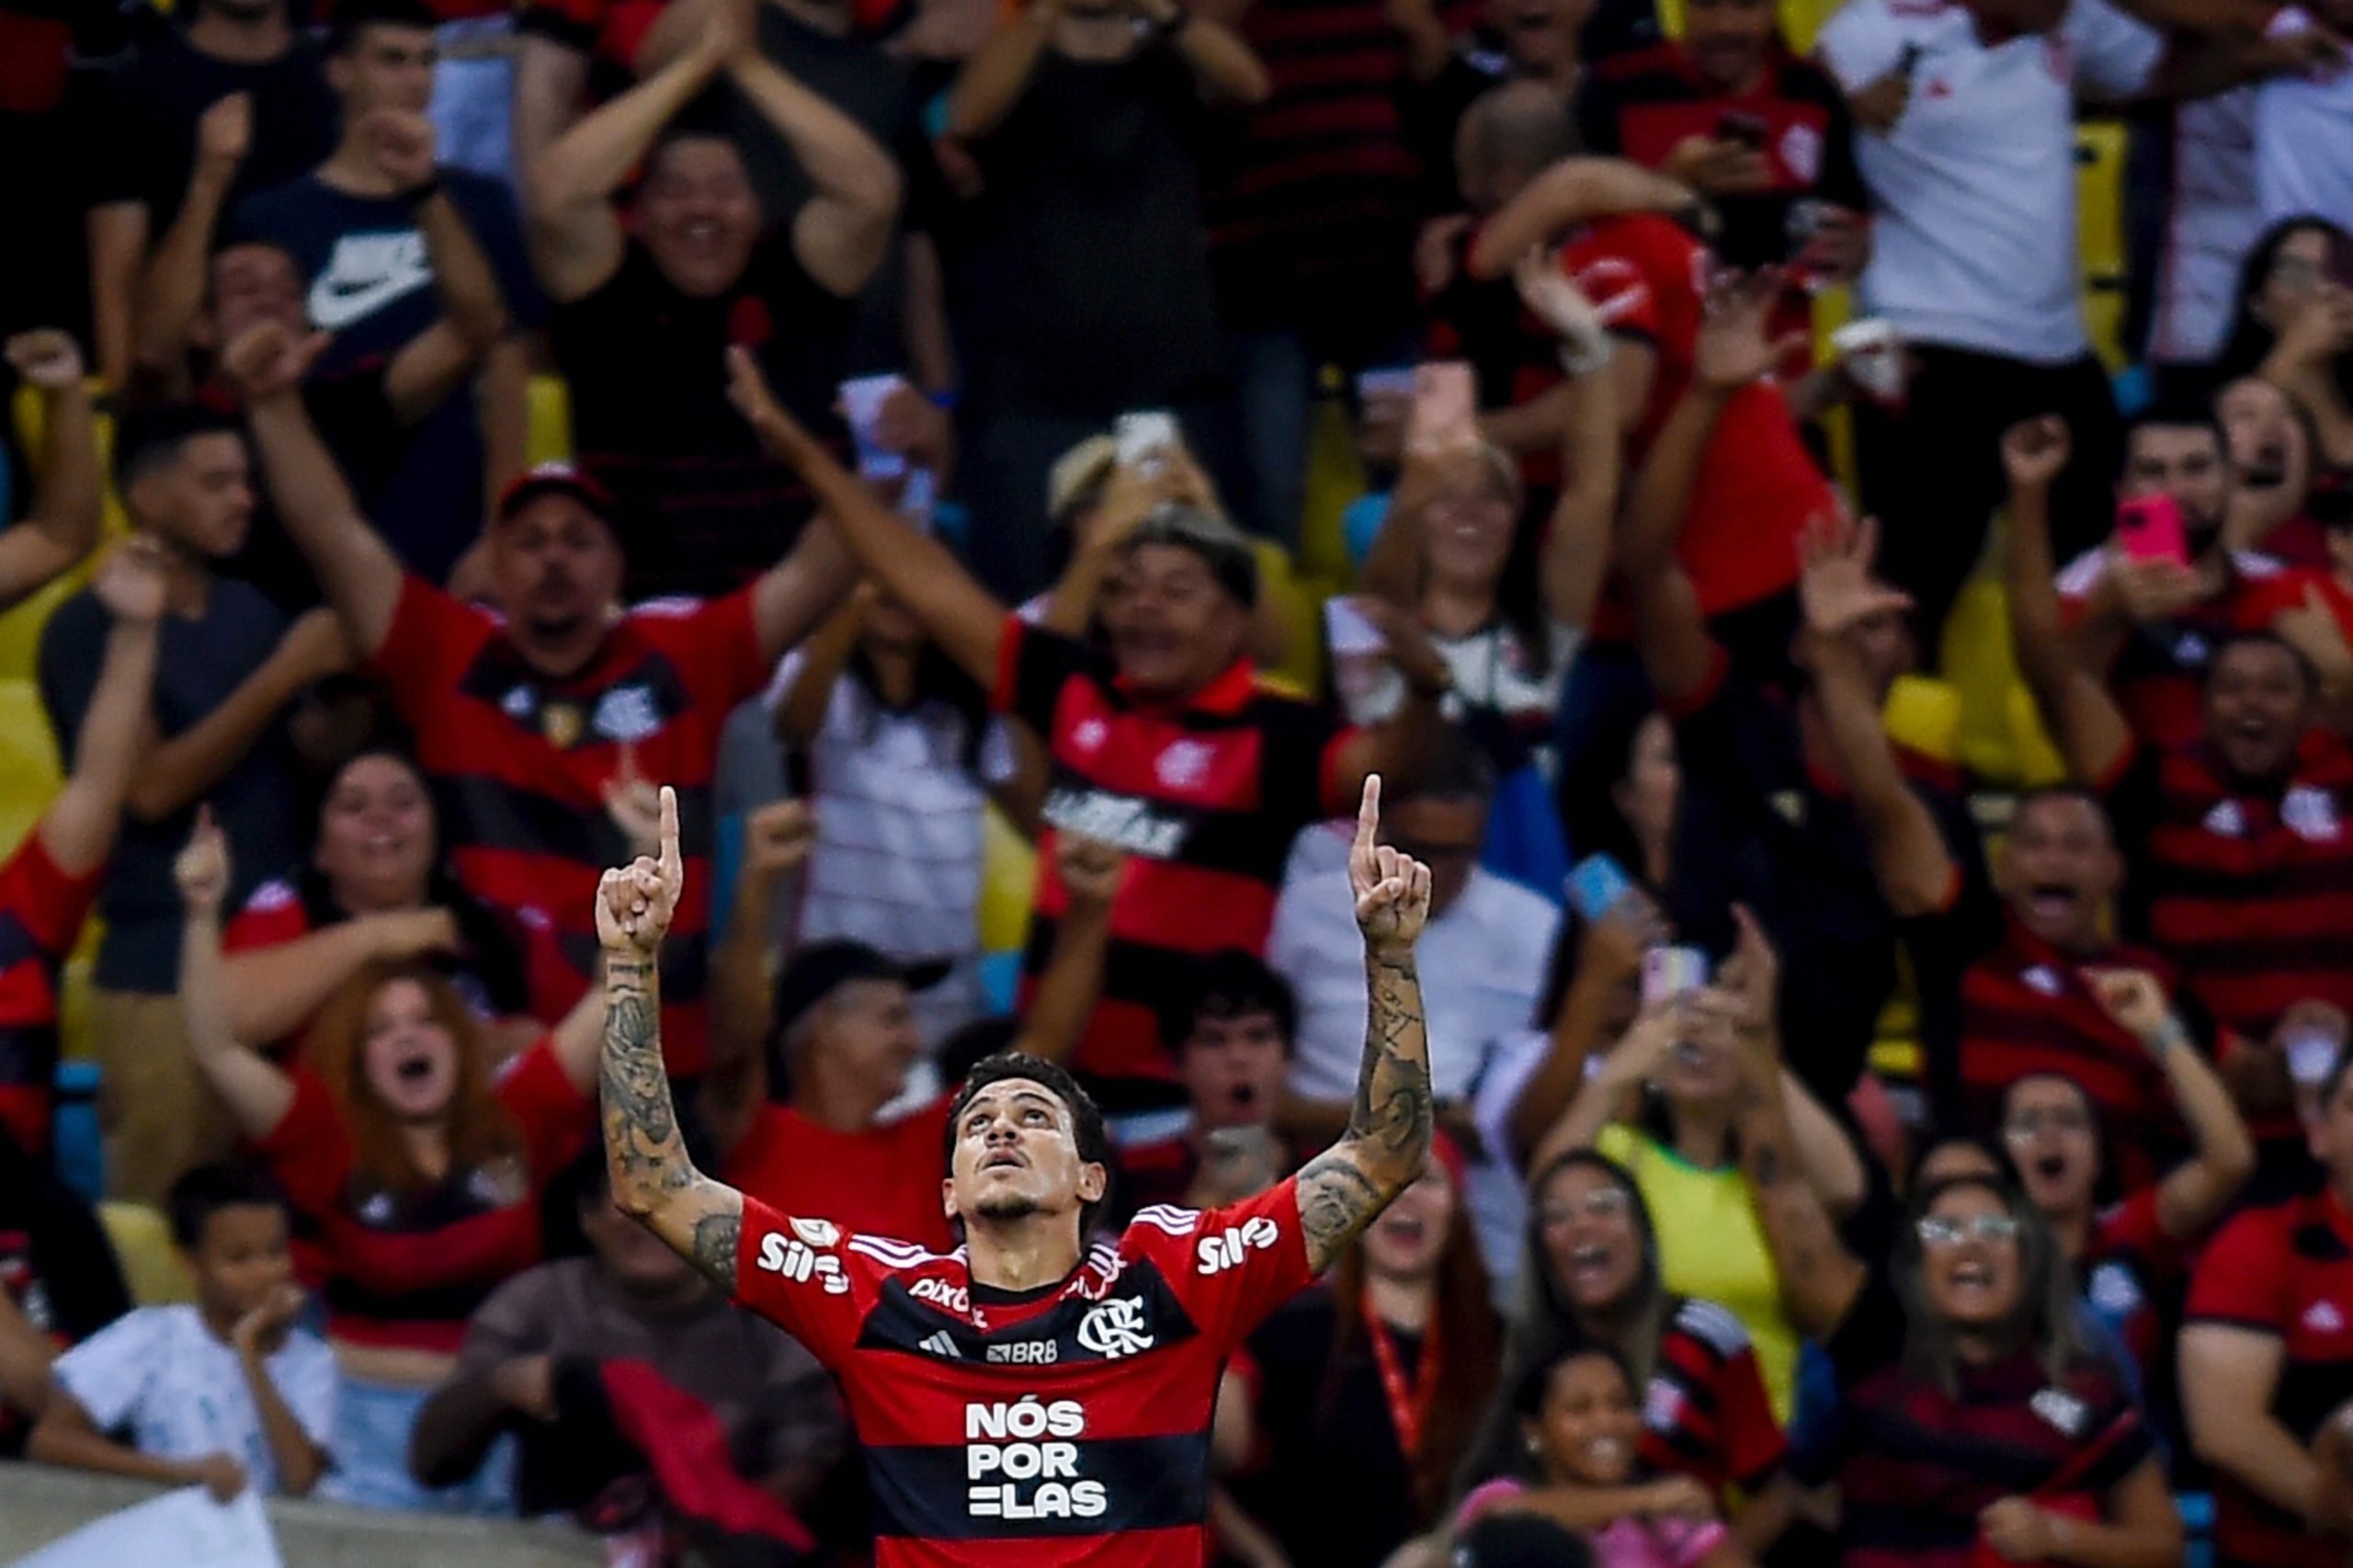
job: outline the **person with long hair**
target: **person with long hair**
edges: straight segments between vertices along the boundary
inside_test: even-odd
[[[1464,1168],[1461,1153],[1440,1132],[1424,1173],[1336,1262],[1327,1291],[1275,1318],[1250,1343],[1260,1391],[1257,1422],[1266,1465],[1232,1484],[1236,1501],[1299,1568],[1372,1568],[1410,1538],[1444,1517],[1457,1468],[1466,1456],[1495,1381],[1501,1335],[1462,1198]]]
[[[2089,1568],[2171,1568],[2180,1561],[2184,1535],[2155,1444],[2117,1368],[2086,1347],[2078,1331],[2075,1280],[2060,1240],[2016,1183],[1991,1171],[1927,1177],[1915,1190],[1890,1259],[1873,1266],[1847,1248],[1801,1166],[1800,1150],[1779,1101],[1758,1096],[1739,1128],[1743,1159],[1794,1324],[1824,1347],[1840,1395],[1832,1426],[1805,1466],[1808,1481],[1839,1483],[1841,1561],[1849,1567],[1973,1568],[1984,1563],[2053,1562]]]
[[[292,1207],[313,1226],[323,1263],[328,1332],[343,1377],[331,1447],[338,1461],[324,1494],[369,1506],[495,1509],[509,1504],[507,1468],[493,1464],[464,1489],[427,1494],[410,1479],[404,1463],[410,1428],[429,1391],[449,1375],[469,1314],[501,1280],[540,1259],[540,1193],[591,1135],[603,994],[593,990],[561,1024],[495,1075],[482,1026],[449,980],[427,965],[400,961],[365,965],[325,1004],[299,1064],[282,1068],[237,1036],[223,985],[219,910],[229,880],[225,839],[205,813],[175,868],[186,909],[181,996],[195,1065],[285,1186]]]
[[[2266,231],[2249,249],[2242,265],[2228,338],[2216,368],[2220,381],[2254,374],[2287,392],[2311,417],[2321,467],[2353,468],[2353,235],[2324,217],[2310,215],[2287,219]]]
[[[1623,1355],[1607,1343],[1594,1341],[1570,1346],[1555,1359],[1524,1373],[1510,1391],[1510,1406],[1523,1443],[1521,1460],[1511,1472],[1491,1478],[1467,1495],[1454,1523],[1458,1533],[1495,1513],[1528,1512],[1570,1524],[1589,1538],[1597,1568],[1744,1568],[1751,1560],[1713,1512],[1714,1497],[1688,1474],[1653,1478],[1643,1453],[1643,1412],[1634,1371]],[[1626,1507],[1597,1522],[1591,1500],[1606,1494],[1644,1496],[1649,1506]]]
[[[310,863],[261,885],[223,930],[225,992],[235,1038],[260,1047],[294,1040],[348,980],[372,963],[426,964],[451,978],[478,1016],[499,1022],[500,1040],[524,1046],[539,1031],[530,1020],[527,943],[459,883],[443,860],[438,816],[428,783],[411,757],[387,745],[363,748],[336,767],[320,799]]]

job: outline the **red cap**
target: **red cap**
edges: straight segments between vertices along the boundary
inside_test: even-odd
[[[613,523],[617,505],[610,492],[586,472],[569,461],[554,460],[536,465],[510,482],[499,497],[495,514],[499,521],[510,520],[524,505],[543,494],[559,494],[571,495],[609,526]]]

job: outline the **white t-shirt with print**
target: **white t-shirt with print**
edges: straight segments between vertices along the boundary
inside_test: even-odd
[[[2266,225],[2313,213],[2347,229],[2353,229],[2353,71],[2331,74],[2282,77],[2268,81],[2256,89],[2255,128],[2257,196]],[[2284,10],[2269,29],[2276,34],[2303,31],[2313,24],[2304,12]]]
[[[1889,319],[1914,340],[2043,364],[2067,363],[2088,352],[2089,340],[2080,303],[2074,131],[2076,97],[2120,98],[2143,90],[2164,53],[2163,37],[2100,0],[2074,0],[2056,31],[1985,45],[1967,7],[1937,0],[1849,0],[1819,32],[1816,51],[1837,80],[1851,93],[1897,69],[1907,49],[1916,49],[1909,104],[1887,135],[1858,131],[1857,157],[1874,206],[1873,255],[1859,282],[1863,310]]]
[[[251,1392],[235,1350],[213,1335],[192,1303],[138,1308],[59,1357],[51,1370],[57,1384],[78,1403],[101,1432],[126,1429],[129,1442],[144,1455],[184,1461],[222,1452],[238,1460],[259,1493],[278,1492],[278,1477]],[[337,1369],[325,1342],[298,1328],[264,1364],[270,1381],[302,1429],[323,1451],[328,1447],[336,1395]]]

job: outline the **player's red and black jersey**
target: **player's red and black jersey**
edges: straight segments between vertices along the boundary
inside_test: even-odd
[[[2329,1415],[2353,1395],[2353,1218],[2334,1197],[2323,1192],[2237,1215],[2209,1244],[2193,1276],[2187,1309],[2188,1325],[2220,1324],[2279,1338],[2283,1354],[2269,1412],[2302,1445],[2309,1447]],[[2215,1561],[2222,1568],[2340,1568],[2344,1546],[2312,1537],[2300,1518],[2280,1510],[2225,1472],[2215,1471]]]
[[[1286,856],[1298,830],[1336,813],[1336,756],[1346,733],[1328,711],[1261,689],[1247,661],[1241,661],[1181,704],[1149,700],[1122,681],[1103,651],[1008,618],[994,705],[1019,717],[1045,740],[1050,760],[1036,910],[1024,964],[1031,982],[1043,967],[1067,898],[1052,869],[1054,830],[1065,828],[1119,845],[1134,858],[1113,907],[1103,996],[1073,1062],[1110,1111],[1168,1104],[1179,1099],[1168,1054],[1159,1040],[1153,1003],[1183,984],[1180,970],[1190,958],[1230,947],[1262,953],[1270,927]]]
[[[455,1354],[469,1317],[497,1284],[541,1260],[540,1194],[582,1148],[594,1126],[595,1104],[572,1085],[546,1039],[508,1063],[495,1087],[495,1096],[517,1137],[515,1155],[471,1169],[453,1170],[446,1179],[423,1190],[395,1191],[368,1184],[357,1175],[350,1134],[324,1082],[299,1064],[291,1073],[296,1093],[285,1115],[258,1145],[298,1213],[315,1226],[332,1333],[355,1343]]]
[[[2111,809],[2125,843],[2136,851],[2136,903],[2149,940],[2177,960],[2184,988],[2222,1028],[2250,1041],[2266,1040],[2286,1007],[2306,998],[2353,1008],[2353,751],[2338,737],[2316,732],[2305,738],[2288,778],[2259,787],[2234,779],[2204,744],[2138,752],[2115,788]],[[2298,1136],[2291,1117],[2256,1126],[2258,1136],[2276,1139]]]
[[[687,881],[663,956],[663,1047],[672,1072],[700,1072],[708,1051],[704,991],[713,818],[712,780],[722,724],[734,705],[757,691],[763,676],[748,588],[715,600],[641,605],[616,622],[589,665],[566,680],[545,677],[521,658],[496,619],[412,575],[404,581],[392,627],[368,666],[415,733],[417,762],[436,785],[445,846],[457,875],[481,900],[528,926],[547,926],[575,973],[566,994],[533,998],[536,1006],[561,1010],[578,999],[597,962],[592,901],[602,872],[634,854],[605,808],[602,787],[620,771],[624,747],[632,748],[639,775],[676,789]]]
[[[1682,1297],[1672,1301],[1644,1396],[1642,1460],[1651,1471],[1690,1475],[1721,1495],[1731,1485],[1753,1494],[1780,1469],[1788,1448],[1764,1386],[1747,1332],[1736,1315],[1715,1302]]]
[[[2101,969],[2133,969],[2154,973],[2172,990],[2172,967],[2153,951],[2116,943],[2089,957],[2062,953],[2009,918],[2003,946],[1968,968],[1961,978],[1960,1082],[1968,1115],[1981,1127],[1994,1127],[2005,1090],[2019,1077],[2039,1074],[2061,1074],[2079,1085],[2098,1111],[2112,1168],[2123,1188],[2135,1188],[2154,1181],[2185,1148],[2185,1132],[2162,1071],[2140,1041],[2112,1019],[2092,993],[2086,975]]]
[[[973,1285],[961,1250],[946,1256],[881,1238],[850,1235],[827,1220],[785,1216],[746,1199],[739,1253],[737,1299],[797,1336],[839,1380],[865,1460],[881,1568],[1043,1568],[1116,1563],[1122,1568],[1197,1568],[1204,1560],[1211,1418],[1222,1366],[1247,1333],[1312,1278],[1292,1180],[1235,1206],[1209,1212],[1158,1207],[1142,1210],[1119,1238],[1099,1243],[1072,1277],[1016,1297]]]
[[[0,869],[0,1120],[28,1152],[39,1156],[48,1149],[58,1054],[58,972],[80,933],[97,891],[103,866],[74,877],[59,867],[44,845],[38,824]]]

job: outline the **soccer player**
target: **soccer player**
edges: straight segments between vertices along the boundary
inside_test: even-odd
[[[1423,1168],[1431,1139],[1432,1095],[1414,946],[1429,910],[1429,869],[1378,842],[1379,776],[1367,778],[1349,865],[1369,974],[1369,1028],[1354,1111],[1341,1141],[1266,1194],[1208,1213],[1160,1205],[1142,1210],[1122,1234],[1086,1245],[1086,1228],[1105,1194],[1110,1152],[1099,1110],[1059,1066],[1011,1052],[983,1060],[967,1078],[949,1121],[944,1209],[964,1244],[945,1256],[889,1238],[848,1234],[822,1216],[783,1216],[693,1168],[676,1126],[659,1044],[656,953],[682,885],[673,795],[663,791],[661,857],[606,873],[596,905],[609,1001],[601,1088],[614,1201],[750,1307],[796,1335],[838,1378],[866,1455],[881,1568],[1107,1565],[1196,1568],[1203,1560],[1211,1407],[1226,1357],[1274,1308],[1312,1281]]]

